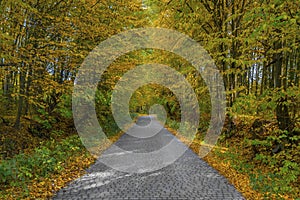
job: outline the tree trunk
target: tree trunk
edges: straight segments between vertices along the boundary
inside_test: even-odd
[[[25,74],[21,68],[20,71],[19,77],[20,83],[20,89],[19,94],[18,107],[17,114],[15,122],[14,127],[18,129],[20,128],[20,120],[22,115],[23,107],[25,85],[25,78],[26,72]],[[24,67],[24,64],[22,64],[22,67]]]
[[[290,118],[289,114],[289,110],[287,104],[287,97],[280,97],[277,102],[276,109],[276,115],[279,128],[283,131],[286,130],[290,132],[294,129],[294,126]],[[274,73],[273,71],[274,76],[274,80],[275,88],[278,89],[284,89],[285,87],[282,88],[282,73],[283,57],[282,53],[276,53],[274,56],[275,63],[274,64]],[[281,43],[276,41],[275,45],[275,49],[278,49],[282,48]]]

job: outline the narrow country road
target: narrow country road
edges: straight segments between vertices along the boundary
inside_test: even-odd
[[[131,173],[121,172],[106,166],[100,161],[97,162],[87,170],[87,174],[72,182],[65,188],[61,189],[52,199],[58,199],[81,199],[128,200],[155,200],[202,199],[212,200],[216,199],[223,200],[240,200],[245,199],[227,180],[205,162],[198,157],[195,153],[188,149],[182,156],[173,163],[161,169],[155,171],[142,173]],[[158,133],[151,137],[138,138],[131,135],[124,134],[115,144],[126,151],[143,152],[150,152],[159,149],[170,142],[175,137],[164,128]],[[115,149],[108,148],[99,159],[112,155],[118,155]],[[140,117],[136,123],[142,126],[149,123],[150,117]],[[178,145],[184,145],[177,138]]]

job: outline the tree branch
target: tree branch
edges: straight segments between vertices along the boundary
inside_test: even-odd
[[[0,67],[7,66],[16,66],[18,64],[16,63],[2,63],[4,64],[0,63]]]
[[[185,1],[185,3],[192,12],[194,13],[194,10],[193,9],[187,1]]]

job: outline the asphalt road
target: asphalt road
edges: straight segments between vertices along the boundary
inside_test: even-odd
[[[245,199],[226,179],[189,149],[174,162],[162,168],[156,170],[153,160],[146,158],[140,162],[136,168],[133,160],[125,159],[119,148],[110,147],[99,157],[98,161],[87,170],[87,174],[72,182],[66,187],[60,190],[52,199],[85,199],[138,200],[152,200],[203,199],[212,200],[216,199],[239,200]],[[164,129],[155,134],[146,131],[142,132],[138,127],[133,127],[130,134],[125,134],[114,144],[128,152],[143,153],[147,153],[155,151],[165,146],[174,140],[179,149],[185,145],[175,138],[171,133]],[[148,125],[151,117],[141,117],[137,122],[138,125],[143,126]],[[117,171],[115,167],[109,167],[101,162],[110,163],[106,160],[111,160],[113,166],[122,165],[126,170]],[[152,121],[154,125],[151,129],[160,126],[158,122]],[[150,134],[149,138],[146,134]],[[168,152],[164,152],[167,156]],[[141,136],[139,138],[139,131]]]

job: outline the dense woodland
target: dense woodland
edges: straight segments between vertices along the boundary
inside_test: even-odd
[[[0,0],[0,155],[0,198],[28,198],[33,195],[43,198],[51,196],[52,192],[63,185],[59,184],[54,188],[40,186],[53,175],[68,171],[71,166],[84,165],[75,159],[64,165],[63,161],[70,156],[91,162],[90,156],[84,149],[73,125],[71,105],[72,92],[76,75],[84,59],[98,44],[111,36],[126,30],[144,27],[160,27],[176,30],[189,36],[203,46],[209,53],[222,74],[226,91],[226,118],[224,127],[214,154],[217,160],[228,163],[235,172],[229,178],[248,199],[295,199],[300,196],[300,89],[300,35],[300,0],[294,0],[161,0],[136,0],[130,1],[118,0]],[[192,86],[198,98],[201,114],[197,137],[194,140],[194,145],[203,138],[209,125],[211,105],[208,89],[200,74],[187,61],[172,53],[154,49],[144,49],[127,54],[117,59],[103,75],[96,94],[96,109],[101,126],[109,137],[114,137],[120,131],[114,121],[110,107],[111,103],[111,95],[115,85],[122,75],[139,64],[152,63],[166,64],[183,74]],[[153,84],[139,88],[132,96],[130,110],[133,117],[147,112],[153,104],[163,104],[168,116],[167,125],[176,130],[180,121],[180,107],[176,97],[169,89]],[[38,192],[32,184],[45,189]],[[235,180],[238,175],[243,175],[241,180]],[[256,197],[250,190],[261,194]]]

